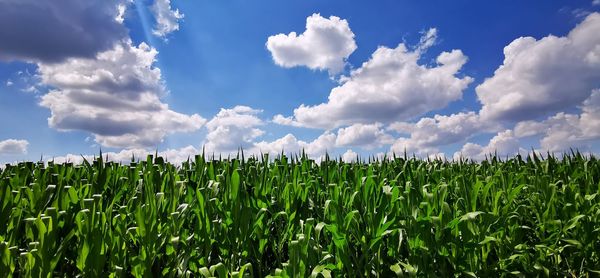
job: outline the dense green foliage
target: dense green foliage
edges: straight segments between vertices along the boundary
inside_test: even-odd
[[[305,157],[280,157],[271,161],[265,158],[209,160],[200,155],[177,167],[151,156],[145,161],[124,165],[98,160],[80,165],[22,163],[0,169],[0,276],[37,277],[64,276],[121,276],[262,277],[270,275],[286,277],[375,276],[388,277],[397,275],[438,277],[461,276],[592,276],[600,270],[600,160],[575,153],[561,158],[518,157],[504,161],[494,158],[478,163],[467,161],[426,161],[404,157],[364,163],[347,163],[328,159],[318,163]]]

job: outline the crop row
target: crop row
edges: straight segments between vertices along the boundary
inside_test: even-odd
[[[494,156],[484,162],[432,160],[398,157],[352,163],[326,159],[317,163],[303,155],[293,157],[213,159],[200,155],[176,167],[159,157],[148,156],[147,160],[125,164],[103,161],[102,157],[80,165],[30,162],[7,166],[0,170],[0,277],[102,276],[119,277],[262,277],[417,276],[438,277],[461,276],[591,276],[600,273],[600,160],[573,153],[559,158],[517,157],[502,161]]]

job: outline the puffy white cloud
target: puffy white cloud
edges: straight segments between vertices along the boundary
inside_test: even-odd
[[[130,163],[134,158],[134,161],[146,160],[147,155],[155,155],[155,151],[138,148],[136,149],[125,149],[118,152],[106,152],[102,153],[103,160],[104,159],[108,158],[108,161],[123,163]],[[178,149],[169,149],[158,152],[158,156],[165,158],[165,160],[176,165],[180,164],[189,158],[194,160],[194,156],[201,153],[202,151],[192,146],[189,146]],[[68,162],[76,164],[82,163],[85,158],[88,161],[93,161],[93,159],[98,157],[98,154],[93,155],[89,154],[84,155],[76,154],[67,154],[63,156],[52,157],[47,161],[53,161],[56,163],[63,163]]]
[[[435,44],[437,40],[437,34],[438,30],[435,28],[431,28],[425,32],[423,32],[423,36],[420,39],[420,41],[417,48],[419,51],[424,51]]]
[[[25,0],[0,1],[0,53],[0,60],[22,60],[30,62],[58,62],[71,57],[82,57],[93,58],[97,52],[109,49],[127,34],[126,28],[115,19],[119,5],[124,5],[124,0],[89,0],[85,1],[75,0],[47,1]]]
[[[521,148],[518,140],[512,130],[506,130],[501,132],[500,132],[489,141],[488,145],[484,146],[478,144],[470,143],[471,142],[465,144],[460,151],[454,153],[454,159],[458,159],[462,157],[477,160],[482,160],[491,154],[496,154],[500,157],[513,156],[521,152],[527,152]]]
[[[300,145],[304,148],[307,154],[313,157],[321,156],[328,152],[332,152],[334,149],[336,137],[333,133],[325,132],[314,140],[310,142],[305,144],[301,143]]]
[[[441,53],[436,60],[438,65],[432,66],[423,65],[418,63],[425,46],[430,44],[430,39],[422,39],[426,45],[419,46],[414,50],[409,50],[404,44],[400,44],[395,48],[380,47],[373,53],[372,57],[359,68],[352,71],[349,77],[342,78],[342,84],[332,90],[328,98],[328,102],[312,106],[302,105],[294,110],[294,118],[286,118],[289,122],[308,127],[321,128],[331,128],[359,123],[367,124],[377,122],[386,124],[395,121],[412,119],[429,111],[443,108],[453,101],[461,98],[463,90],[474,80],[470,77],[457,77],[462,66],[466,63],[467,59],[459,49]]]
[[[527,120],[529,121],[524,121],[520,122],[515,125],[514,130],[515,136],[520,138],[525,137],[537,135],[543,132],[547,129],[547,127],[544,123],[531,120]]]
[[[446,156],[445,153],[441,152],[437,153],[435,153],[429,154],[427,158],[430,160],[446,160]]]
[[[289,153],[298,153],[302,151],[302,145],[305,145],[305,142],[299,141],[293,134],[287,134],[280,138],[270,142],[264,141],[259,142],[255,144],[255,150],[261,153],[265,153],[272,154],[276,155],[282,152]]]
[[[358,157],[358,154],[352,150],[350,149],[349,149],[344,153],[343,153],[341,157],[344,162],[349,163],[356,162]]]
[[[346,60],[357,48],[354,38],[354,34],[351,30],[347,21],[335,16],[331,16],[327,19],[318,14],[313,14],[306,19],[306,29],[303,34],[297,35],[295,31],[288,34],[279,34],[269,37],[266,43],[266,47],[271,53],[274,61],[277,65],[288,68],[299,66],[305,66],[311,69],[322,70],[328,70],[331,75],[341,72],[344,68],[346,64]]]
[[[500,156],[513,155],[517,152],[523,153],[528,151],[520,148],[519,138],[535,136],[540,136],[539,147],[536,151],[544,153],[548,151],[559,155],[564,152],[568,152],[572,149],[576,149],[584,153],[591,153],[595,151],[593,148],[597,144],[600,139],[600,89],[595,89],[589,97],[582,103],[580,114],[572,114],[560,112],[542,121],[529,120],[520,122],[516,124],[513,131],[509,130],[500,133],[489,142],[488,146],[483,146],[471,143],[465,144],[460,152],[455,153],[455,158],[461,155],[479,160],[483,159],[485,155],[497,151]]]
[[[79,130],[91,132],[97,142],[104,146],[125,148],[154,146],[163,140],[166,135],[176,132],[189,132],[197,130],[204,124],[205,120],[197,114],[187,115],[170,110],[167,104],[161,102],[160,97],[166,93],[161,78],[160,69],[154,66],[156,50],[143,43],[134,47],[129,40],[114,45],[113,49],[99,53],[95,58],[70,58],[60,63],[38,63],[38,71],[43,84],[56,88],[41,97],[41,106],[51,109],[51,116],[48,120],[49,126],[61,130]]]
[[[133,46],[122,23],[128,6],[133,0],[79,1],[68,0],[60,3],[27,0],[17,1],[0,1],[0,37],[4,38],[0,44],[0,59],[34,62],[38,65],[37,74],[30,79],[36,84],[24,79],[23,92],[40,92],[41,87],[50,88],[49,92],[41,97],[40,105],[50,109],[51,117],[47,120],[50,126],[63,131],[76,130],[91,132],[97,142],[104,146],[125,148],[154,146],[162,141],[166,135],[176,132],[187,132],[198,130],[206,120],[198,115],[185,115],[171,110],[160,98],[166,94],[159,67],[154,66],[157,51],[144,43]],[[170,11],[169,1],[157,1],[152,10],[157,12],[157,21],[162,30],[171,30],[163,26],[170,18],[165,8]],[[181,17],[176,10],[172,16]]]
[[[330,132],[325,132],[311,142],[299,140],[292,134],[288,134],[282,137],[272,141],[258,140],[265,132],[262,128],[266,123],[258,116],[263,111],[246,106],[237,106],[230,109],[221,109],[206,125],[208,132],[204,145],[205,149],[208,154],[224,154],[222,155],[235,154],[241,147],[246,155],[258,155],[266,153],[273,155],[281,154],[282,151],[288,154],[297,154],[304,150],[311,157],[317,158],[323,155],[327,151],[331,151],[335,150],[336,135]]]
[[[568,114],[561,112],[551,117],[542,123],[546,128],[543,134],[543,137],[540,141],[540,149],[544,151],[558,152],[567,151],[571,148],[578,149],[586,149],[590,147],[585,143],[589,143],[587,139],[593,139],[593,137],[588,137],[585,131],[586,125],[578,115]]]
[[[278,114],[273,117],[272,122],[280,125],[284,125],[297,127],[301,127],[302,125],[294,120],[293,117],[286,117],[280,114]]]
[[[7,87],[9,87],[13,85],[14,84],[12,80],[8,79],[5,84],[6,84]]]
[[[244,106],[237,106],[231,109],[221,109],[206,125],[208,132],[205,143],[206,151],[213,153],[224,153],[235,152],[240,148],[247,150],[254,146],[254,139],[264,134],[264,131],[258,128],[264,124],[262,120],[256,116],[263,111]]]
[[[583,103],[582,110],[583,112],[580,117],[581,124],[580,125],[582,130],[586,137],[596,138],[600,137],[600,89],[596,89],[588,99]]]
[[[117,5],[117,14],[115,18],[115,21],[121,24],[123,23],[125,18],[125,14],[127,9],[128,4],[134,3],[133,2],[133,0],[123,0],[124,2]]]
[[[401,122],[391,124],[388,129],[396,131],[402,134],[411,134],[408,138],[402,137],[397,139],[391,147],[391,151],[397,153],[402,153],[406,150],[409,153],[413,153],[421,155],[431,154],[435,154],[439,152],[439,147],[450,144],[461,142],[466,140],[471,136],[476,133],[490,129],[485,123],[481,122],[478,114],[474,112],[461,113],[449,115],[451,116],[436,115],[432,118],[422,118],[414,124]]]
[[[562,152],[569,151],[571,148],[583,151],[591,151],[593,144],[600,140],[600,90],[594,90],[591,96],[585,100],[581,108],[582,112],[578,115],[561,112],[541,122],[530,121],[522,122],[516,125],[515,130],[515,134],[522,137],[526,136],[541,135],[540,146],[541,151]]]
[[[253,156],[257,157],[263,154],[270,154],[272,157],[281,154],[283,150],[287,154],[298,154],[303,150],[313,159],[320,160],[326,152],[333,150],[335,142],[335,134],[325,132],[313,141],[308,142],[299,140],[292,134],[288,134],[276,140],[269,142],[265,141],[257,142],[242,142],[250,147],[244,149],[244,153],[246,158]],[[193,159],[195,155],[201,154],[204,150],[206,156],[232,155],[236,155],[239,149],[227,148],[222,148],[228,146],[215,145],[211,146],[205,144],[204,149],[193,146],[189,146],[177,149],[170,149],[158,151],[158,155],[175,164],[179,164],[185,161],[189,158]],[[135,148],[131,149],[124,149],[118,152],[105,152],[101,155],[111,161],[125,163],[129,163],[134,157],[136,162],[138,160],[145,160],[148,154],[155,154],[154,150],[142,148]],[[239,115],[230,117],[223,115],[229,113],[231,114],[258,113],[258,111],[247,107],[239,106],[231,109],[223,109],[219,120],[231,127],[231,123],[237,122],[241,118]],[[76,154],[68,154],[61,156],[53,157],[47,160],[58,163],[69,162],[76,163],[81,163],[85,157],[89,162],[99,155],[88,154],[84,155]],[[249,119],[241,120],[251,124],[255,123],[255,120]],[[215,149],[214,146],[221,147],[221,150]],[[232,132],[225,135],[234,135]]]
[[[292,134],[288,134],[276,140],[269,142],[264,141],[256,143],[254,149],[253,148],[254,153],[269,153],[274,155],[279,154],[282,152],[289,153],[299,153],[304,150],[306,154],[313,158],[318,158],[322,156],[327,152],[331,152],[334,151],[336,138],[335,134],[326,131],[314,140],[310,142],[299,140]]]
[[[550,35],[539,40],[531,37],[522,37],[515,40],[504,48],[505,62],[497,69],[492,77],[488,78],[475,89],[482,106],[480,115],[487,120],[513,121],[532,120],[570,108],[580,104],[589,97],[593,89],[598,88],[600,77],[600,23],[600,13],[592,13],[581,23],[574,28],[567,36],[561,37]]]
[[[425,147],[419,146],[419,142],[415,141],[405,137],[401,137],[396,139],[390,148],[390,152],[397,155],[405,153],[408,155],[412,155],[412,154],[420,156],[425,156],[439,153],[439,148],[436,146],[431,146]]]
[[[155,0],[154,4],[152,5],[151,10],[156,20],[156,24],[154,29],[152,31],[153,34],[159,37],[164,38],[170,33],[179,30],[179,20],[184,19],[184,14],[180,13],[178,9],[173,10],[171,6],[170,0]]]
[[[30,143],[26,140],[7,139],[7,140],[0,141],[0,154],[8,155],[25,154],[27,153],[27,148],[29,144]]]
[[[375,147],[379,147],[383,145],[391,144],[393,141],[392,135],[386,134],[382,128],[382,124],[377,123],[373,124],[357,124],[344,128],[339,128],[336,141],[336,146],[351,146],[362,147],[367,149],[371,149]]]

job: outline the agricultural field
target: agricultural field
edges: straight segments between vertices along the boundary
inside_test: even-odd
[[[0,277],[179,277],[403,277],[543,277],[547,276],[590,277],[600,274],[600,161],[593,157],[572,153],[559,158],[536,155],[503,159],[493,157],[481,162],[468,161],[423,160],[405,156],[351,163],[327,158],[317,162],[303,155],[292,156],[215,159],[199,155],[180,165],[173,165],[158,157],[148,156],[146,160],[124,164],[103,161],[102,157],[82,164],[26,163],[7,165],[0,170]]]

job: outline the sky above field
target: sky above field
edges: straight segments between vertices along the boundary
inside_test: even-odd
[[[508,156],[536,151],[560,153],[574,148],[586,153],[600,153],[600,0],[538,1],[394,1],[329,1],[309,0],[293,1],[123,0],[65,1],[0,0],[0,162],[47,159],[78,161],[101,150],[112,159],[126,161],[155,151],[175,162],[198,153],[232,154],[241,148],[248,154],[292,152],[303,150],[315,159],[326,153],[349,160],[405,152],[422,157],[432,156],[481,158],[490,153]]]

